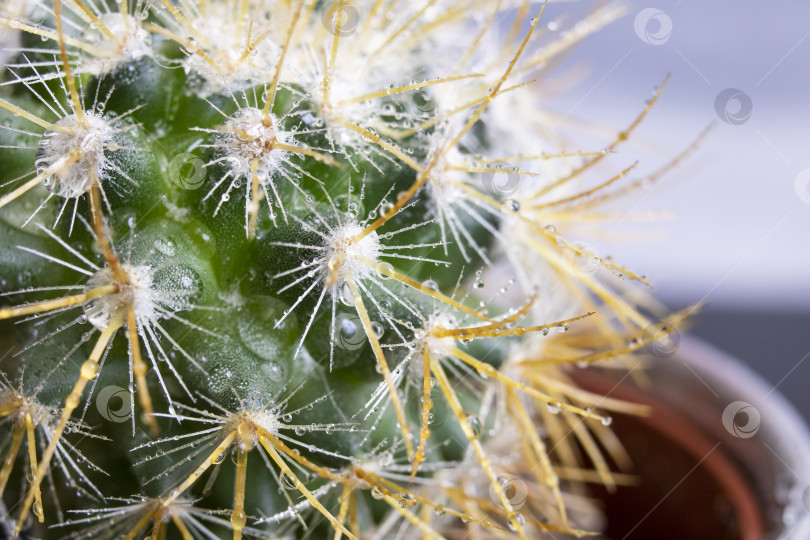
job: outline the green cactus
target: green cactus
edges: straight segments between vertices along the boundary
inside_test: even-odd
[[[544,530],[585,534],[597,510],[567,504],[592,477],[612,487],[616,458],[608,414],[639,409],[578,390],[570,371],[583,362],[616,363],[660,338],[684,318],[679,313],[657,322],[621,294],[628,281],[647,282],[571,236],[599,216],[598,207],[661,176],[626,180],[633,166],[605,175],[602,163],[630,134],[661,93],[605,149],[569,151],[552,129],[541,137],[531,90],[553,56],[623,13],[610,4],[555,41],[543,35],[543,11],[529,21],[528,2],[420,3],[222,0],[176,1],[36,0],[9,4],[0,22],[15,32],[0,98],[0,270],[3,359],[0,413],[6,435],[0,479],[8,535],[16,537],[161,538],[379,538],[454,538],[471,528],[488,537],[538,538]]]

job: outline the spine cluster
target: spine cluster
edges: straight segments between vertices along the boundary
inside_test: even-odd
[[[619,150],[653,107],[664,85],[602,149],[573,148],[542,112],[539,90],[559,55],[624,12],[610,3],[563,31],[544,5],[531,14],[529,2],[242,0],[12,0],[0,17],[9,44],[0,89],[0,325],[0,422],[5,434],[0,479],[3,525],[11,538],[358,538],[537,538],[547,533],[598,533],[599,510],[587,503],[587,483],[616,487],[630,465],[610,428],[615,413],[643,414],[645,409],[579,388],[576,372],[594,364],[621,370],[683,321],[684,313],[662,314],[643,299],[646,280],[582,241],[616,215],[603,209],[656,181],[693,150],[694,145],[659,170],[640,176]]]

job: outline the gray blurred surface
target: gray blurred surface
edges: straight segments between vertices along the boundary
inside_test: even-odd
[[[782,312],[770,310],[731,310],[726,308],[710,306],[698,317],[697,322],[691,333],[734,356],[757,372],[769,383],[785,396],[798,410],[806,422],[810,422],[810,312]]]

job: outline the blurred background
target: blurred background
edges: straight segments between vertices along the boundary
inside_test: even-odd
[[[690,144],[711,123],[715,126],[697,153],[639,198],[634,211],[673,211],[667,220],[632,229],[639,242],[630,241],[618,230],[617,241],[603,243],[618,262],[650,278],[655,296],[674,308],[682,308],[701,300],[708,304],[691,332],[739,358],[777,387],[808,419],[810,414],[810,170],[810,2],[784,1],[766,5],[750,0],[701,2],[632,0],[625,2],[629,13],[575,47],[560,66],[560,77],[539,82],[551,93],[558,85],[566,90],[546,101],[547,107],[578,128],[605,135],[612,128],[625,127],[635,118],[655,87],[670,73],[671,77],[662,97],[628,144],[612,157],[613,167],[625,167],[641,157],[640,170],[652,171]],[[549,4],[546,15],[550,21],[564,12],[587,13],[596,7],[591,1]],[[577,19],[569,14],[564,22]]]

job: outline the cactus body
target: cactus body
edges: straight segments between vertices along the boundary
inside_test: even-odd
[[[526,106],[552,55],[622,14],[617,6],[602,8],[558,41],[544,37],[542,12],[529,21],[528,4],[430,2],[395,7],[383,2],[231,1],[105,3],[60,0],[11,6],[2,23],[18,33],[0,103],[0,264],[2,345],[12,353],[4,362],[0,409],[8,435],[0,478],[11,536],[117,538],[379,538],[454,538],[471,528],[491,537],[534,538],[546,531],[585,532],[596,511],[570,504],[591,479],[613,486],[622,455],[609,430],[611,411],[634,412],[633,407],[583,392],[571,381],[569,366],[624,357],[652,342],[649,316],[623,298],[621,281],[646,281],[570,237],[603,203],[641,185],[623,169],[598,168],[658,99],[658,91],[636,121],[602,151],[570,150]]]

